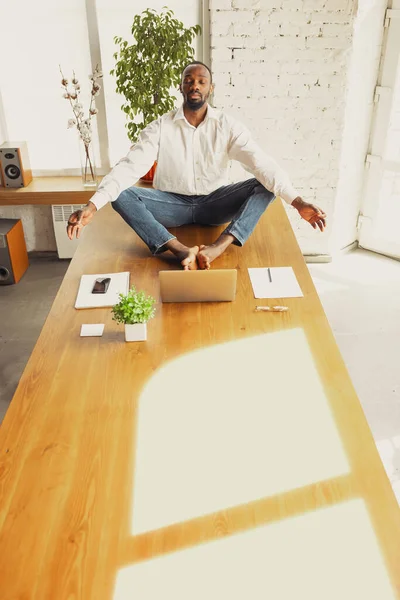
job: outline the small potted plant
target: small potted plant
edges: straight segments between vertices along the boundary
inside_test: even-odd
[[[156,301],[152,296],[148,296],[142,291],[138,292],[133,285],[126,295],[119,294],[120,302],[112,307],[113,319],[119,323],[125,324],[125,341],[145,341],[147,338],[147,321],[155,316],[155,312],[154,305]]]

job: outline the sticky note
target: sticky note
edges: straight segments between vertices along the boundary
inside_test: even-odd
[[[102,336],[103,334],[104,328],[104,324],[82,324],[81,328],[80,337],[95,336]]]

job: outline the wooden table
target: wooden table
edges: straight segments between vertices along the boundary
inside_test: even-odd
[[[71,263],[0,430],[0,599],[55,600],[78,598],[83,600],[237,598],[383,600],[400,597],[400,512],[364,416],[281,202],[277,200],[263,217],[245,248],[230,247],[214,266],[239,269],[236,302],[158,306],[155,319],[149,323],[147,343],[124,343],[123,328],[112,321],[109,309],[78,311],[73,308],[81,274],[131,271],[131,282],[159,298],[158,270],[176,266],[171,257],[153,257],[109,205],[100,211],[86,233]],[[253,298],[247,267],[293,265],[305,297],[286,300],[289,313],[254,313],[255,305],[270,302]],[[181,228],[180,237],[185,243],[208,243],[217,234],[214,228]],[[79,338],[80,325],[85,323],[105,322],[105,332],[102,338]]]

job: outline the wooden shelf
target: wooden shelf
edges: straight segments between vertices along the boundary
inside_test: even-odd
[[[94,188],[84,188],[81,177],[66,176],[64,177],[35,177],[27,187],[19,188],[12,188],[0,187],[0,205],[14,205],[39,204],[43,205],[62,204],[83,204],[87,203],[96,191]]]
[[[27,187],[19,188],[8,188],[0,186],[0,206],[19,205],[49,205],[72,204],[86,204],[94,194],[97,189],[91,188],[84,188],[81,177],[68,176],[60,177],[35,177]],[[138,187],[152,187],[152,183],[138,181],[135,185]],[[98,179],[100,184],[102,177]]]

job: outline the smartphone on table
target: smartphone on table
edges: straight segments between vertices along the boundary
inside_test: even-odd
[[[93,294],[104,294],[106,293],[108,289],[110,284],[111,278],[107,277],[108,278],[97,278],[94,283],[92,291]]]

